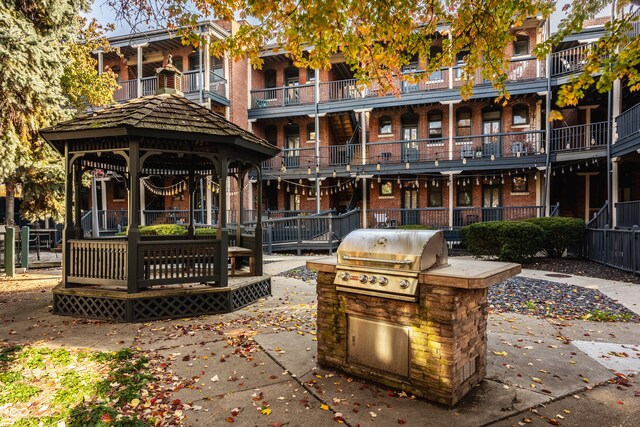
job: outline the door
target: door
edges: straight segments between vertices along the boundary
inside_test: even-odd
[[[488,185],[483,187],[483,195],[482,222],[502,220],[501,193],[501,187],[497,185]]]
[[[300,145],[299,128],[296,124],[296,126],[287,127],[285,130],[285,141],[283,153],[285,158],[285,166],[289,168],[299,168],[300,150]]]
[[[405,162],[411,161],[415,161],[419,160],[419,142],[417,141],[418,137],[418,129],[417,125],[403,125],[402,132],[402,161]]]
[[[483,157],[489,157],[493,155],[497,158],[500,154],[500,142],[501,122],[501,110],[490,110],[488,111],[483,111],[482,115],[483,119],[483,146],[482,150]]]
[[[296,77],[287,77],[285,84],[288,88],[286,89],[285,100],[285,105],[295,105],[300,103],[299,96],[299,88],[297,87],[299,84],[299,79],[296,75]]]
[[[418,205],[418,189],[411,187],[403,188],[402,197],[402,225],[416,225],[420,224],[419,217],[419,211],[417,211]]]

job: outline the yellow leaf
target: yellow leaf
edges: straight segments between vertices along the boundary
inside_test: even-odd
[[[497,352],[499,351],[494,351],[494,354],[498,356],[506,356],[509,354],[505,351],[503,351]]]
[[[266,408],[262,409],[261,413],[264,415],[270,415],[272,411],[271,410],[270,408]]]
[[[320,410],[321,409],[326,411],[330,409],[329,408],[326,404],[321,404],[320,406]]]
[[[542,380],[536,377],[530,377],[533,379],[531,380],[537,383],[542,383]]]
[[[582,377],[583,382],[588,383],[589,383],[589,381],[586,377]]]
[[[140,404],[140,400],[136,398],[134,399],[130,402],[130,405],[135,408],[136,407]]]

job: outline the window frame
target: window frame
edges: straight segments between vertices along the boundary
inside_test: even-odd
[[[525,175],[518,175],[514,177],[512,181],[511,192],[520,194],[521,193],[528,193],[528,180],[525,179]]]
[[[530,125],[530,110],[528,105],[524,104],[517,104],[513,106],[511,114],[511,122],[512,126],[526,126]],[[519,109],[521,109],[525,111],[525,116],[524,114],[525,121],[521,123],[516,123],[515,119],[516,117],[515,111]]]
[[[315,123],[309,123],[307,126],[307,142],[315,142],[316,137],[315,134]]]
[[[428,136],[427,134],[428,139],[442,139],[444,134],[443,133],[443,114],[441,110],[431,110],[427,115],[427,128]],[[433,128],[434,129],[440,129],[439,137],[432,137],[432,124],[439,121],[440,125],[439,128]],[[437,115],[439,115],[439,120],[434,120],[432,118]]]
[[[463,107],[456,111],[456,136],[461,137],[467,137],[472,135],[473,115],[471,109],[467,107]],[[469,124],[461,127],[460,122],[462,120],[467,120],[462,118],[461,120],[460,115],[464,113],[469,113],[468,121],[469,119]],[[460,129],[468,129],[470,133],[466,134],[461,134]]]
[[[437,181],[437,185],[434,186],[432,180],[427,180],[427,206],[430,208],[434,208],[443,207],[443,195],[442,186],[440,182],[441,181]],[[436,203],[432,203],[432,195],[439,195],[439,199]]]
[[[381,135],[392,135],[393,133],[393,122],[391,116],[388,116],[384,115],[386,116],[381,116],[378,120],[378,134]],[[386,121],[387,123],[388,121],[388,131],[383,131],[383,130],[387,125]]]
[[[516,57],[527,56],[531,54],[530,45],[530,36],[523,34],[519,34],[521,35],[516,35],[516,39],[513,42],[513,56]],[[525,53],[518,53],[518,46],[522,47],[526,43],[525,49]]]

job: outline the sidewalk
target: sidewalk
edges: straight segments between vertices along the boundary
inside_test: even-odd
[[[273,275],[273,296],[235,313],[141,324],[113,324],[53,316],[49,312],[51,302],[50,293],[37,294],[16,304],[0,304],[0,342],[15,343],[45,340],[49,345],[90,347],[101,351],[132,347],[157,352],[165,357],[175,375],[198,378],[197,387],[176,392],[173,397],[194,404],[198,410],[186,410],[187,423],[196,426],[227,425],[229,416],[240,426],[334,426],[339,419],[349,426],[380,426],[403,425],[422,426],[545,425],[552,419],[560,425],[634,425],[640,415],[640,398],[633,395],[640,390],[633,377],[631,388],[608,383],[615,371],[632,375],[640,369],[640,327],[636,324],[549,320],[509,313],[489,316],[488,378],[453,408],[444,407],[316,366],[315,311],[315,286],[296,279],[274,275],[302,265],[312,257],[265,256],[265,272]],[[632,285],[582,278],[553,278],[544,272],[524,270],[523,275],[588,287],[594,286],[637,312],[638,300]],[[265,415],[258,409],[265,402],[270,405],[271,415]],[[542,404],[535,414],[528,410]],[[629,357],[619,357],[614,354],[626,353]]]

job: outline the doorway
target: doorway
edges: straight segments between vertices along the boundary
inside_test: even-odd
[[[408,113],[401,116],[402,130],[402,162],[416,161],[419,160],[418,122],[418,114]]]
[[[497,185],[486,185],[483,187],[482,198],[482,218],[483,222],[490,221],[495,221],[502,220],[501,194],[502,190],[501,186]]]
[[[492,156],[497,157],[500,155],[500,137],[499,135],[501,131],[501,110],[492,108],[483,110],[482,114],[483,132],[483,157],[488,157]]]
[[[402,202],[401,206],[402,210],[402,225],[416,225],[420,224],[419,211],[417,210],[419,205],[419,193],[418,189],[412,186],[410,187],[404,187],[402,191]]]

